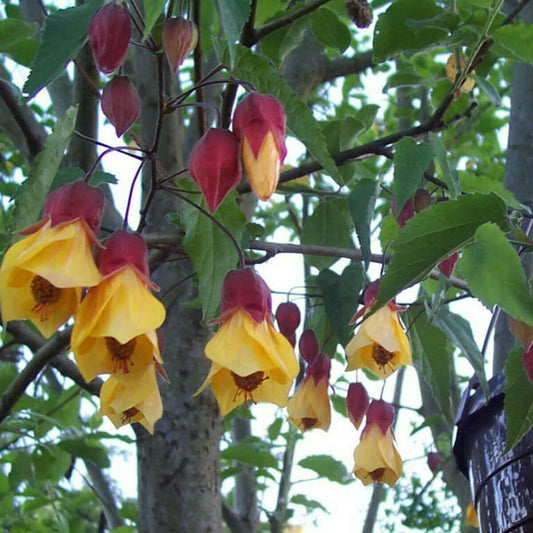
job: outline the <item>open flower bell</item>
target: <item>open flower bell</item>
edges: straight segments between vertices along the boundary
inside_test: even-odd
[[[155,422],[162,417],[163,409],[157,382],[155,365],[150,363],[139,376],[117,379],[117,375],[112,375],[105,381],[100,393],[100,405],[99,416],[107,416],[117,428],[127,424],[137,422],[143,425],[149,432],[153,434]]]
[[[233,118],[233,130],[242,143],[241,151],[245,170],[253,191],[261,200],[268,200],[275,190],[279,179],[279,173],[287,152],[284,139],[286,124],[286,117],[285,112],[280,102],[272,96],[251,92],[236,107]]]
[[[60,187],[51,193],[46,200],[41,221],[20,233],[27,236],[16,243],[6,251],[0,271],[0,296],[3,321],[29,319],[45,337],[49,337],[76,312],[83,288],[97,285],[102,280],[93,258],[92,247],[96,240],[103,212],[104,200],[102,191],[79,180]]]
[[[362,433],[360,443],[354,451],[355,466],[352,473],[366,485],[373,483],[386,483],[391,487],[395,485],[403,470],[402,460],[395,446],[392,424],[394,417],[393,407],[382,400],[371,402],[367,412],[367,421]]]
[[[104,242],[105,248],[100,251],[96,258],[97,266],[104,279],[98,286],[90,290],[82,302],[77,313],[71,341],[72,348],[76,361],[85,380],[89,381],[98,375],[107,373],[114,374],[116,379],[140,377],[154,360],[161,364],[161,359],[156,330],[165,320],[165,308],[151,293],[145,243],[138,234],[117,230]]]
[[[412,364],[412,359],[409,341],[400,321],[398,313],[399,309],[393,302],[389,302],[363,321],[357,332],[345,349],[347,357],[347,371],[355,370],[361,368],[367,368],[379,377],[385,379],[401,366],[407,364]],[[367,298],[365,293],[365,306],[362,311],[358,312],[354,318],[366,313],[373,304],[374,298]],[[377,293],[377,287],[371,284],[367,290]]]
[[[331,421],[331,405],[328,394],[329,381],[331,368],[331,361],[329,357],[323,354],[319,354],[307,368],[306,375],[295,393],[289,400],[287,407],[287,411],[289,416],[289,420],[303,432],[317,428],[328,431]]]
[[[250,268],[229,271],[224,281],[221,296],[221,316],[216,320],[222,324],[205,348],[205,355],[213,362],[208,376],[196,394],[200,393],[210,384],[223,416],[244,402],[270,402],[280,406],[285,406],[288,399],[288,392],[299,370],[299,366],[289,341],[273,327],[271,317],[271,298],[270,291],[263,279]]]

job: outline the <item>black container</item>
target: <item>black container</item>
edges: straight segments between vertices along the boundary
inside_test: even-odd
[[[504,374],[499,374],[489,381],[489,398],[486,398],[480,386],[472,381],[463,396],[456,421],[458,429],[454,446],[454,452],[459,469],[469,479],[473,501],[477,512],[481,533],[533,533],[533,429],[510,452],[504,455],[506,436],[506,422],[503,407]]]

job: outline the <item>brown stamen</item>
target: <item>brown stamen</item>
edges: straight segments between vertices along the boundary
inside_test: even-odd
[[[134,364],[130,360],[136,345],[136,338],[131,339],[126,344],[122,344],[112,337],[105,337],[105,344],[115,364],[114,372],[120,370],[124,373],[129,373],[129,366]]]
[[[253,391],[264,381],[269,378],[268,376],[264,377],[264,371],[258,371],[246,376],[241,376],[231,371],[231,375],[237,387],[237,389],[233,401],[235,401],[240,394],[243,394],[245,404],[249,399],[254,403],[256,403],[253,397]]]
[[[394,356],[394,352],[390,352],[380,345],[376,343],[373,345],[372,356],[379,367],[381,368],[389,366],[393,369],[395,365],[392,361]]]
[[[368,476],[370,476],[374,482],[381,482],[383,476],[385,472],[385,468],[378,468],[368,473]]]
[[[306,417],[302,417],[301,421],[303,426],[304,431],[307,430],[312,429],[318,425],[318,419],[314,418]]]
[[[63,289],[56,287],[44,278],[35,274],[31,281],[30,287],[32,295],[36,303],[32,310],[39,313],[41,322],[48,320],[47,306],[58,302],[61,297]]]
[[[122,412],[121,419],[121,423],[124,424],[130,423],[133,417],[137,415],[139,411],[136,407],[132,407]]]

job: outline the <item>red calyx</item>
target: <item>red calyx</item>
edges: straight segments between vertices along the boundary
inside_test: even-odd
[[[433,473],[437,471],[439,467],[440,461],[440,456],[438,452],[428,452],[427,457],[427,462],[428,466]]]
[[[209,209],[214,212],[228,193],[240,182],[242,174],[240,159],[240,146],[237,137],[228,130],[211,128],[201,137],[192,150],[189,163],[189,171],[191,176],[201,189]]]
[[[448,278],[450,277],[458,260],[459,256],[458,252],[455,252],[447,258],[440,262],[437,266],[440,271]]]
[[[101,7],[91,19],[89,27],[89,40],[98,69],[105,74],[110,74],[119,68],[124,61],[131,35],[131,22],[127,8],[112,2]]]
[[[251,92],[241,100],[235,109],[232,124],[235,133],[241,141],[246,138],[255,157],[257,157],[265,137],[269,131],[273,132],[274,137],[279,154],[280,164],[282,164],[287,152],[285,144],[285,139],[286,117],[284,109],[280,102],[272,96],[262,94],[255,92]]]
[[[523,357],[523,362],[524,368],[529,379],[533,385],[533,340],[524,352]]]
[[[140,99],[137,91],[135,87],[127,76],[115,76],[111,81],[107,83],[102,93],[101,104],[102,110],[104,114],[115,128],[117,137],[119,137],[130,128],[137,119],[140,112]]]
[[[371,425],[378,425],[381,431],[384,435],[391,426],[394,419],[394,411],[391,405],[382,400],[373,400],[370,404],[366,413],[367,419],[366,425],[363,432],[367,432]]]
[[[96,263],[100,273],[104,276],[109,276],[120,270],[126,266],[132,266],[145,281],[149,284],[149,270],[147,262],[147,249],[143,239],[138,233],[131,233],[124,230],[117,230],[104,241],[104,248],[98,251],[96,258]]]
[[[189,54],[196,46],[198,39],[198,33],[196,25],[193,21],[187,20],[180,16],[170,18],[166,20],[163,27],[162,38],[163,47],[165,51],[171,70],[175,72]]]
[[[325,379],[329,381],[331,368],[331,359],[326,355],[321,353],[316,356],[312,362],[312,363],[308,365],[306,373],[306,377],[312,377],[315,383],[318,384],[321,380]]]
[[[360,383],[351,383],[349,386],[346,401],[347,412],[350,420],[358,430],[360,426],[369,406],[369,395],[364,386]]]
[[[92,187],[80,179],[62,186],[50,193],[46,200],[43,210],[43,218],[51,220],[51,227],[78,219],[83,221],[92,234],[92,237],[96,242],[104,209],[104,196],[102,191],[96,187]]]
[[[226,276],[223,283],[221,297],[221,317],[217,320],[222,321],[240,307],[245,310],[255,322],[259,323],[265,320],[271,314],[271,295],[270,290],[264,281],[258,274],[249,267],[241,270],[232,270]]]
[[[278,326],[281,333],[288,338],[293,335],[300,323],[300,311],[297,305],[291,302],[284,302],[278,306],[275,315]]]
[[[313,330],[309,329],[304,330],[299,340],[299,347],[300,353],[302,357],[308,364],[312,364],[317,357],[319,353],[319,344],[316,336]]]
[[[364,294],[364,303],[365,307],[369,308],[373,306],[377,297],[379,289],[380,283],[379,279],[368,284],[365,289]]]

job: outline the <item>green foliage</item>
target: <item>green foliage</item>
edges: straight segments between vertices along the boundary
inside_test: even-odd
[[[311,455],[299,461],[298,466],[311,470],[321,477],[333,482],[341,484],[347,484],[353,482],[353,478],[350,477],[346,468],[343,463],[335,459],[329,455]]]
[[[77,107],[71,107],[57,123],[52,134],[48,137],[42,150],[38,155],[35,160],[28,177],[19,189],[9,226],[14,230],[21,230],[31,225],[37,220],[44,201],[52,185],[53,181],[75,128],[77,112]]]
[[[249,17],[251,5],[251,0],[217,0],[218,9],[220,17],[221,24],[228,47],[232,67],[236,58],[235,48],[235,44],[238,40],[245,24]]]
[[[145,17],[144,23],[143,42],[147,39],[158,20],[165,5],[165,0],[143,0]]]
[[[336,14],[332,11],[324,7],[314,11],[311,17],[312,20],[311,27],[314,34],[319,41],[326,46],[336,48],[340,53],[344,52],[351,42],[351,36],[350,32],[344,23],[340,21]]]
[[[493,35],[494,41],[494,46],[493,51],[498,55],[519,61],[529,63],[533,63],[533,25],[520,22],[498,28]]]
[[[86,38],[90,18],[103,1],[100,0],[92,0],[80,6],[59,10],[47,17],[43,37],[35,58],[30,75],[24,86],[24,91],[31,99],[44,87],[56,79],[64,70],[67,63],[76,57]]]
[[[505,368],[504,407],[507,425],[506,442],[506,446],[505,453],[511,450],[515,445],[519,443],[524,436],[533,426],[533,388],[524,369],[523,360],[523,349],[516,345],[509,353],[506,361]]]
[[[7,18],[0,20],[0,53],[8,55],[16,62],[25,66],[29,67],[34,57],[38,47],[37,41],[33,38],[37,30],[37,24],[28,24],[22,20],[17,18]]]

